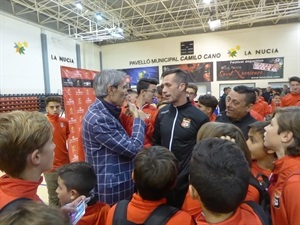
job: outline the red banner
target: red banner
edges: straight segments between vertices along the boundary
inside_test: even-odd
[[[68,142],[69,155],[71,162],[80,161],[84,161],[84,153],[81,134],[81,129],[82,120],[90,104],[94,102],[95,98],[93,87],[93,82],[95,75],[99,72],[95,71],[86,70],[61,66],[61,72],[63,91],[64,104],[65,114],[66,119],[69,121],[70,129],[70,134]]]

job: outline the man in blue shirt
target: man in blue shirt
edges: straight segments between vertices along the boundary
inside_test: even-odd
[[[145,134],[145,124],[144,120],[146,116],[142,111],[138,111],[134,104],[129,104],[128,113],[134,117],[131,137],[128,136],[119,119],[121,108],[126,98],[128,86],[126,81],[128,76],[123,72],[115,70],[103,70],[95,77],[93,85],[95,93],[97,97],[95,101],[89,108],[84,118],[82,126],[82,135],[86,161],[92,165],[97,175],[97,184],[95,188],[95,193],[98,194],[100,201],[112,205],[121,200],[130,198],[134,191],[134,185],[131,178],[133,166],[133,159],[143,146]]]

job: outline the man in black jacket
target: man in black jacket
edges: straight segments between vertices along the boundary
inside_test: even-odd
[[[241,129],[246,139],[248,138],[248,125],[256,121],[250,114],[250,110],[251,110],[256,100],[256,96],[255,92],[252,88],[242,85],[240,85],[233,88],[228,94],[226,98],[226,110],[218,115],[216,119],[217,122],[231,123],[235,125]]]
[[[169,104],[160,110],[156,122],[153,138],[153,145],[160,145],[169,149],[175,156],[179,162],[180,167],[177,184],[167,197],[168,203],[174,207],[181,208],[183,202],[188,189],[189,181],[188,182],[189,167],[188,167],[192,151],[196,143],[196,138],[199,128],[205,123],[209,121],[209,118],[199,109],[193,106],[186,96],[186,89],[188,84],[186,72],[180,69],[174,69],[163,72],[162,76],[163,80],[163,94],[166,100]]]

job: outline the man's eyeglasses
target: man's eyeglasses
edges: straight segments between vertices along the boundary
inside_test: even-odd
[[[149,89],[144,89],[145,91],[149,91],[153,94],[154,94],[158,91],[154,89],[153,90]]]

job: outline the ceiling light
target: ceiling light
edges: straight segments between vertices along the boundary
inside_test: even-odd
[[[203,3],[208,4],[212,3],[211,2],[211,0],[203,0]]]
[[[84,9],[83,8],[82,4],[80,2],[76,2],[78,3],[75,3],[76,7],[80,10]]]
[[[214,21],[209,20],[208,23],[211,31],[213,31],[220,28],[221,26],[221,20],[219,19],[217,20],[212,20]]]
[[[103,18],[101,15],[101,13],[97,13],[96,12],[95,17],[97,20],[102,20]]]

